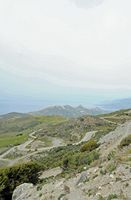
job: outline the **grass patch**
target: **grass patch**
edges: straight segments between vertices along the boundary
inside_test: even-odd
[[[25,142],[28,138],[29,133],[36,131],[44,127],[51,126],[51,125],[54,126],[57,124],[59,124],[63,123],[69,119],[63,117],[57,116],[35,116],[29,115],[31,116],[15,118],[14,117],[10,118],[1,118],[0,121],[0,148],[9,147],[15,146]],[[49,143],[49,139],[48,141],[46,140],[47,143]]]
[[[28,137],[28,134],[26,133],[24,133],[19,135],[15,134],[4,134],[0,135],[0,148],[9,147],[15,146],[23,143],[26,141],[27,141]]]
[[[1,129],[0,130],[0,134],[5,133],[9,133],[13,132],[17,133],[29,130],[30,131],[34,130],[38,130],[39,128],[43,128],[43,126],[52,124],[53,125],[65,122],[66,120],[67,122],[67,118],[62,117],[58,116],[36,116],[30,115],[26,117],[16,118],[12,118],[14,117],[7,119],[9,118],[1,118],[0,121],[0,125]]]
[[[67,118],[60,116],[34,116],[34,117],[37,122],[49,124],[53,125],[60,124],[64,122],[68,121],[68,118]]]

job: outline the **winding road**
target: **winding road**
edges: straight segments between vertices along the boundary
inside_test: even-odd
[[[54,146],[48,147],[46,147],[38,148],[37,151],[34,151],[29,153],[29,149],[26,148],[26,147],[37,139],[37,138],[34,134],[37,132],[35,131],[29,134],[30,139],[24,143],[17,146],[13,147],[7,151],[5,152],[1,155],[0,156],[0,161],[5,162],[7,163],[8,161],[8,165],[11,166],[18,162],[18,161],[22,161],[21,160],[30,158],[30,156],[40,153],[44,151],[48,151],[54,148],[56,148],[61,146],[65,146],[67,145],[63,143],[62,144],[61,139],[57,138],[54,138],[53,143],[52,141],[53,145]],[[26,152],[26,155],[24,155],[20,157],[15,159],[11,159],[5,158],[7,155],[11,153],[17,151],[15,150],[22,152]],[[87,132],[80,142],[76,143],[72,144],[74,145],[77,145],[83,142],[90,140],[96,132],[97,131],[89,131],[91,132]]]
[[[16,150],[17,147],[17,150],[24,151],[25,151],[26,147],[30,144],[36,139],[37,139],[37,137],[33,135],[37,132],[35,131],[29,134],[30,139],[24,143],[13,147],[8,150],[1,155],[0,156],[0,161],[1,159],[4,160],[4,156],[5,157],[12,152]],[[8,160],[7,158],[6,160]]]
[[[7,151],[0,155],[0,161],[3,162],[8,162],[8,165],[11,166],[20,161],[24,159],[29,159],[30,157],[31,156],[40,153],[44,151],[48,151],[54,148],[56,148],[61,146],[65,146],[67,145],[63,143],[61,139],[57,138],[54,138],[53,142],[52,140],[52,146],[50,147],[46,147],[38,148],[37,151],[31,149],[31,152],[29,152],[29,149],[25,148],[29,145],[37,139],[37,138],[35,135],[36,131],[33,132],[29,134],[29,140],[24,143],[17,146],[13,147]],[[113,150],[115,148],[116,148],[122,139],[127,136],[131,133],[131,121],[129,121],[124,124],[118,124],[118,127],[113,131],[102,137],[99,142],[101,143],[101,153],[104,149],[105,154],[107,154]],[[91,132],[87,132],[80,142],[75,143],[72,145],[78,145],[83,142],[89,141],[95,134],[98,131],[89,131]],[[15,159],[11,159],[5,158],[7,155],[13,152],[16,152],[16,149],[20,152],[27,154]],[[106,119],[104,120],[114,124],[116,124]],[[106,149],[108,149],[107,153],[106,150]]]

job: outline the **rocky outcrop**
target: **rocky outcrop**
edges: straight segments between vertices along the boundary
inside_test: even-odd
[[[17,187],[14,191],[12,196],[12,200],[26,200],[31,196],[33,189],[33,184],[29,183],[25,183]]]

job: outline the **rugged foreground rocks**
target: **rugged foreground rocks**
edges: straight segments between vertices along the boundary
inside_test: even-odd
[[[131,200],[131,145],[120,148],[119,147],[121,140],[130,135],[131,131],[131,121],[119,126],[116,130],[109,133],[101,139],[101,144],[98,150],[100,152],[100,156],[99,160],[94,161],[91,166],[86,166],[83,168],[83,172],[79,173],[69,174],[67,173],[64,177],[62,174],[62,170],[59,168],[55,168],[44,172],[40,177],[41,180],[39,184],[35,186],[26,183],[16,188],[13,194],[12,200],[113,200],[111,199],[118,200]]]
[[[107,173],[102,172],[102,169],[104,172],[104,167],[93,167],[88,170],[76,175],[72,178],[68,179],[64,178],[56,178],[54,177],[51,182],[46,184],[34,186],[31,184],[26,184],[26,183],[16,188],[16,189],[13,194],[12,200],[88,200],[109,200],[113,199],[122,200],[131,200],[131,174],[130,167],[127,165],[122,165],[124,164],[117,166],[117,168],[111,173],[107,172]]]
[[[21,185],[16,188],[13,194],[12,199],[13,200],[25,200],[29,198],[32,194],[33,188],[33,184],[27,183],[25,183]]]

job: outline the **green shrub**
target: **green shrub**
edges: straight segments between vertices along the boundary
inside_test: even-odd
[[[115,158],[115,151],[113,151],[109,153],[107,158],[108,158],[109,161]]]
[[[63,161],[63,168],[66,169],[68,167],[69,159],[67,158],[66,157]]]
[[[61,200],[62,198],[63,196],[64,198],[65,194],[61,194],[58,198],[58,200]]]
[[[107,199],[108,200],[116,199],[117,197],[117,195],[115,194],[110,194]]]
[[[101,169],[100,172],[101,175],[105,175],[107,173],[106,170]]]
[[[99,146],[95,140],[93,139],[90,140],[82,146],[80,150],[82,151],[80,152],[85,152],[85,151],[89,152],[95,149]]]
[[[103,196],[99,195],[99,199],[97,200],[105,200],[105,198]]]
[[[30,162],[32,163],[29,163],[18,165],[11,167],[0,169],[0,199],[3,200],[11,200],[12,194],[15,188],[20,185],[24,183],[31,183],[36,184],[38,180],[39,170],[40,172],[41,168],[40,165]]]
[[[122,140],[119,146],[121,148],[123,148],[125,146],[129,146],[131,143],[131,135],[128,136]]]
[[[83,171],[83,167],[87,165],[89,165],[94,161],[98,159],[99,159],[99,153],[95,151],[91,151],[93,152],[87,153],[82,154],[84,153],[78,153],[73,155],[69,157],[69,164],[68,164],[70,169],[76,169],[81,171],[81,168]]]
[[[112,173],[116,168],[116,163],[109,163],[106,168],[106,170],[108,173]]]

